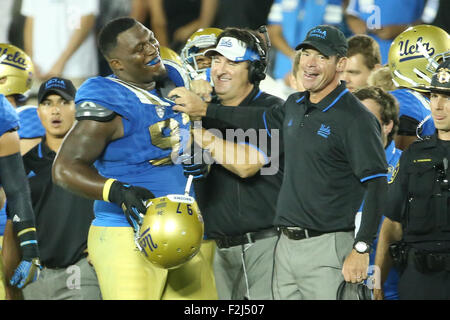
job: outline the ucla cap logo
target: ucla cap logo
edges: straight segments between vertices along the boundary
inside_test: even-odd
[[[313,29],[309,34],[310,37],[318,37],[322,39],[326,39],[327,35],[327,31],[326,30],[322,30],[318,28],[317,29]]]
[[[222,38],[218,46],[230,48],[234,45],[233,44],[231,40],[226,38]]]
[[[66,85],[64,81],[59,79],[50,79],[45,85],[45,89],[53,88],[56,87],[64,89],[66,89]]]
[[[14,53],[10,53],[7,48],[1,48],[0,46],[0,55],[2,58],[1,64],[5,64],[18,68],[22,70],[26,70],[28,66],[27,67],[26,58],[22,57],[20,52],[18,50]]]
[[[431,47],[429,42],[423,42],[423,37],[419,37],[415,42],[410,43],[409,40],[403,41],[399,41],[399,50],[400,62],[419,58],[423,58],[424,56],[421,50],[421,46],[427,53],[431,57],[435,54],[435,48]]]

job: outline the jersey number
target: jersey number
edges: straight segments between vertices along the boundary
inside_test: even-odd
[[[170,149],[171,151],[170,155],[166,157],[158,159],[154,159],[149,161],[153,166],[168,165],[174,164],[173,163],[172,159],[176,159],[179,153],[181,147],[180,130],[179,122],[173,118],[169,118],[156,123],[149,127],[149,130],[152,144],[157,147],[161,149],[166,150]],[[182,114],[182,120],[184,125],[189,122],[189,118],[186,114]],[[164,130],[171,130],[169,135],[164,134]]]

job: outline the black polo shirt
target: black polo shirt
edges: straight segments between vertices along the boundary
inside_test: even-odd
[[[44,137],[42,142],[29,151],[23,158],[25,169],[28,173],[37,232],[41,262],[45,266],[51,268],[62,268],[74,264],[86,255],[88,230],[94,217],[93,210],[93,201],[76,195],[52,183],[52,164],[56,154],[46,145]]]
[[[259,171],[254,176],[244,179],[229,171],[219,164],[213,164],[210,172],[206,179],[195,181],[195,189],[197,201],[205,222],[205,231],[207,238],[216,239],[225,236],[231,236],[242,235],[248,232],[255,232],[273,227],[273,221],[276,211],[276,203],[282,180],[282,167],[274,175],[261,175]],[[255,106],[262,110],[267,110],[273,106],[280,107],[285,101],[269,94],[260,91],[259,88],[255,88],[236,108],[243,109]],[[221,121],[211,121],[211,119],[203,119],[203,126],[207,129],[211,128],[220,129],[223,134],[223,139],[227,138],[226,129],[236,129],[237,127],[231,124],[227,125]],[[266,151],[264,147],[255,145],[270,158],[270,147]],[[280,166],[284,165],[282,158],[277,160]],[[232,142],[239,142],[233,137],[229,136]],[[258,144],[261,135],[257,134]],[[268,139],[268,146],[270,146],[270,139]],[[220,109],[219,104],[214,105]]]
[[[237,112],[229,108],[208,107],[207,117],[219,119],[245,127],[258,127],[270,130],[276,128],[282,129],[285,156],[284,177],[278,200],[275,225],[284,226],[296,226],[326,232],[354,229],[355,214],[361,205],[365,189],[362,182],[381,176],[386,176],[387,165],[380,135],[380,126],[374,115],[351,94],[343,82],[318,104],[311,104],[308,92],[295,93],[290,96],[282,108],[272,109],[266,112],[254,109],[243,112]]]

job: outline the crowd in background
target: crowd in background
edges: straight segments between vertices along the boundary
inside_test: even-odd
[[[382,63],[386,65],[389,46],[392,40],[410,25],[424,23],[438,26],[448,32],[450,28],[450,10],[448,1],[430,0],[401,0],[397,1],[377,0],[368,1],[350,0],[247,0],[243,1],[227,0],[118,0],[53,1],[4,0],[0,30],[0,43],[10,43],[25,50],[31,57],[37,70],[35,79],[45,80],[54,76],[62,76],[72,80],[77,87],[88,77],[99,75],[105,76],[111,73],[110,69],[102,56],[98,51],[95,41],[96,35],[104,24],[114,18],[128,15],[141,22],[154,32],[161,45],[169,47],[179,53],[190,35],[199,28],[214,27],[242,27],[255,29],[264,24],[268,25],[272,47],[269,53],[269,62],[268,74],[281,84],[280,89],[290,93],[289,87],[294,88],[291,76],[292,64],[295,52],[294,47],[304,39],[307,31],[315,25],[324,24],[336,25],[348,38],[354,34],[368,34],[380,44]],[[35,22],[32,26],[30,17]],[[35,94],[38,86],[34,85]]]

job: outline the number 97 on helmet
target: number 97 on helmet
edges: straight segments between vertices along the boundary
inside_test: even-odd
[[[191,259],[198,253],[202,242],[204,230],[203,219],[197,204],[193,197],[182,195],[169,195],[149,200],[147,201],[147,210],[140,231],[138,242],[142,252],[148,261],[154,265],[162,268],[171,269],[177,268]]]

